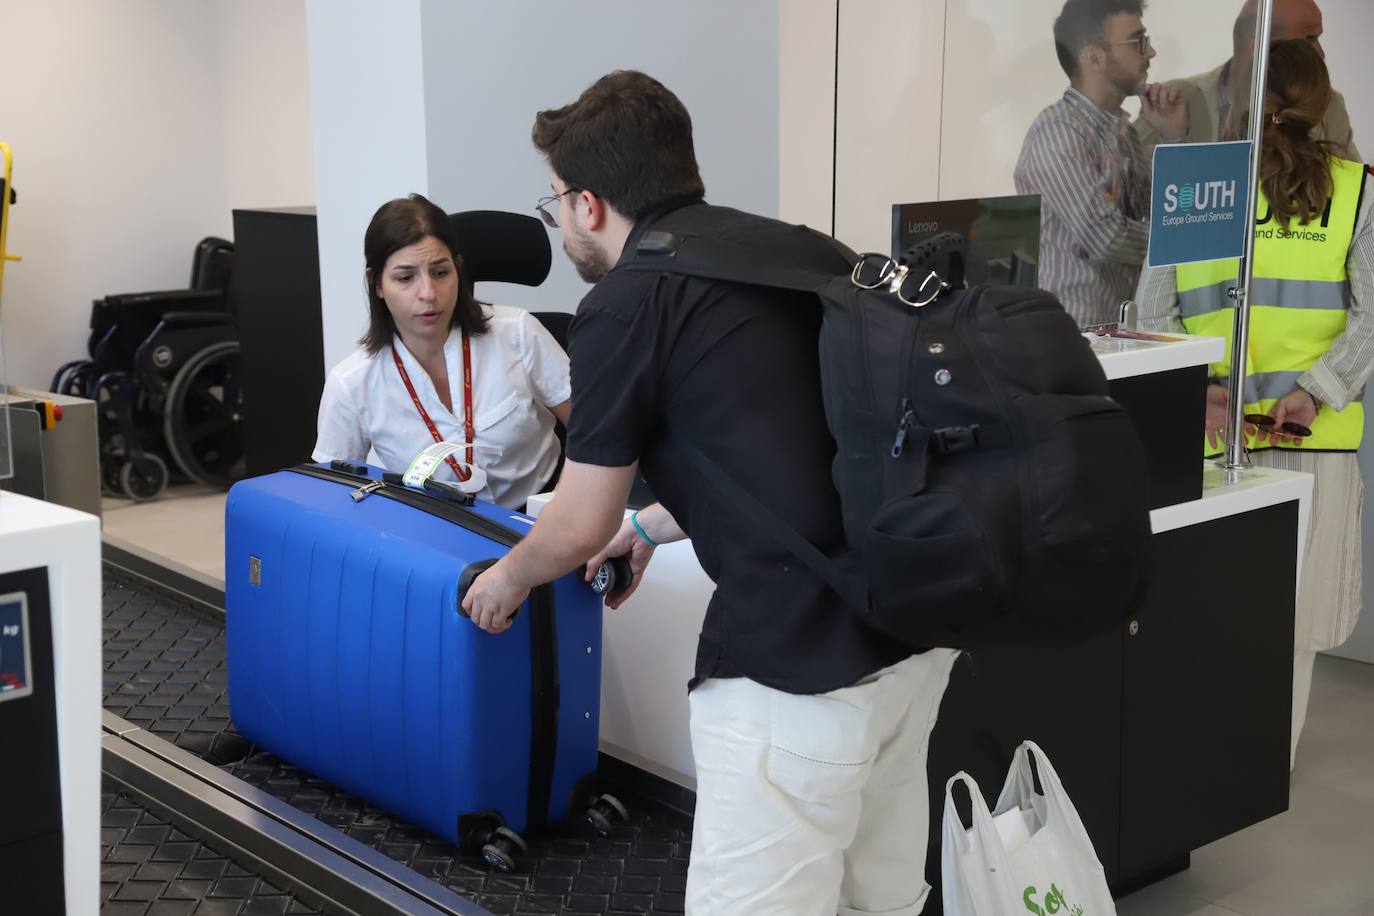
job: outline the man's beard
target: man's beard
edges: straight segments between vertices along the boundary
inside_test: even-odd
[[[564,232],[563,248],[582,280],[588,283],[596,283],[603,279],[612,266],[603,250],[590,238],[584,235],[574,226],[569,225]]]
[[[1108,73],[1108,79],[1114,89],[1124,97],[1130,97],[1141,94],[1147,82],[1147,77],[1139,77],[1121,68],[1113,66],[1113,71]]]

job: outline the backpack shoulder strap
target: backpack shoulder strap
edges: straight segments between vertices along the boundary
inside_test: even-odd
[[[851,579],[839,565],[763,504],[692,443],[684,441],[679,435],[675,440],[691,460],[716,489],[780,545],[801,561],[832,589],[850,609],[862,612],[868,608],[867,592],[860,583]]]
[[[655,223],[638,241],[633,257],[616,268],[673,274],[813,293],[818,292],[842,271],[850,269],[857,257],[841,242],[806,228],[723,208],[699,205],[676,210]]]

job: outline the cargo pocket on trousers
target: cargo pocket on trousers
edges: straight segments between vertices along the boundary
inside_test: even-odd
[[[879,682],[893,676],[885,673],[870,682],[819,695],[797,695],[775,692],[771,700],[771,737],[767,763],[767,775],[770,782],[789,795],[807,802],[826,802],[861,789],[868,779],[877,751],[877,743],[873,736],[873,701],[883,685]]]

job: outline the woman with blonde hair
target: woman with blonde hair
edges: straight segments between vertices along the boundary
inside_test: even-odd
[[[1342,644],[1358,620],[1362,597],[1361,513],[1363,490],[1356,453],[1364,430],[1363,389],[1374,368],[1374,199],[1367,166],[1338,157],[1336,146],[1312,136],[1332,100],[1331,80],[1319,52],[1306,40],[1277,41],[1271,48],[1264,103],[1249,343],[1244,390],[1247,441],[1257,465],[1314,474],[1313,504],[1297,599],[1291,761],[1305,720],[1316,652]],[[1226,337],[1228,355],[1235,311],[1228,291],[1237,284],[1238,261],[1154,269],[1143,274],[1137,294],[1143,328]],[[1205,420],[1208,455],[1221,452],[1228,414],[1229,361],[1212,366]]]

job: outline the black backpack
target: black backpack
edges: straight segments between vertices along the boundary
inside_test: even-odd
[[[1009,287],[962,288],[962,239],[946,235],[922,244],[905,256],[905,301],[886,287],[860,289],[855,278],[798,264],[790,239],[813,230],[701,203],[676,210],[655,222],[620,269],[653,271],[816,293],[824,310],[819,352],[825,414],[837,447],[832,476],[841,500],[849,551],[828,557],[770,511],[691,443],[676,442],[723,495],[826,581],[858,615],[878,629],[914,646],[978,647],[1072,642],[1109,628],[1130,614],[1143,590],[1150,531],[1143,447],[1129,417],[1110,397],[1102,368],[1072,319],[1052,295],[1041,290]],[[854,265],[859,259],[840,243],[829,241]]]

